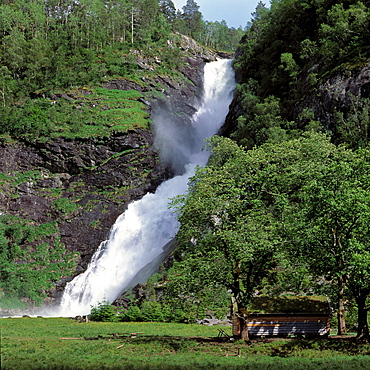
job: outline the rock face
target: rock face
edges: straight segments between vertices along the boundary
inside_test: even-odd
[[[316,116],[325,126],[327,128],[335,131],[333,119],[333,113],[336,111],[348,112],[351,108],[352,105],[356,105],[356,100],[362,99],[366,99],[370,97],[370,64],[368,64],[359,70],[355,71],[348,70],[337,74],[330,78],[323,84],[319,86],[318,92],[319,93],[313,96],[307,96],[304,104],[312,109]]]
[[[7,192],[4,188],[0,200],[0,212],[13,214],[26,219],[30,219],[39,224],[57,221],[61,235],[61,241],[70,250],[79,252],[81,256],[77,272],[84,270],[99,243],[107,238],[108,232],[118,215],[124,211],[130,201],[138,199],[147,193],[154,191],[161,182],[170,175],[168,167],[159,163],[158,154],[153,145],[153,138],[149,131],[138,130],[115,137],[82,141],[68,141],[61,139],[46,143],[33,143],[26,147],[20,144],[9,145],[2,143],[0,150],[1,163],[0,172],[13,176],[17,173],[36,172],[36,177],[27,179],[16,186],[10,186]],[[55,205],[55,199],[67,199],[78,207],[71,211],[61,209]],[[58,193],[58,198],[52,195]]]
[[[336,130],[335,121],[333,118],[335,112],[341,112],[348,113],[358,100],[370,98],[370,64],[367,64],[360,69],[352,70],[343,70],[334,74],[323,83],[320,84],[314,93],[311,91],[298,102],[291,113],[291,119],[295,119],[301,113],[303,109],[308,108],[314,112],[315,119],[321,122],[321,125],[335,134]],[[236,94],[225,122],[218,134],[228,136],[235,130],[238,117],[244,113],[241,102],[242,98],[240,94]],[[243,83],[241,74],[237,72],[237,79],[239,83]]]
[[[119,215],[124,212],[131,201],[139,199],[148,192],[154,192],[158,185],[173,174],[169,165],[160,161],[151,131],[139,129],[109,137],[74,140],[58,139],[47,142],[31,142],[23,143],[3,140],[0,144],[0,172],[9,179],[0,183],[0,214],[8,214],[31,220],[35,225],[56,221],[60,232],[60,240],[68,250],[79,252],[77,268],[73,276],[63,278],[49,294],[52,299],[60,297],[67,281],[85,270],[93,254],[101,242],[107,239],[111,227]],[[171,79],[165,76],[155,77],[155,84],[144,81],[142,85],[123,79],[116,80],[105,83],[104,88],[128,90],[135,89],[145,94],[148,112],[153,115],[166,113],[172,119],[186,125],[191,115],[195,112],[201,96],[202,80],[202,68],[205,61],[215,59],[216,56],[186,52],[183,57],[181,67],[182,78]],[[57,203],[57,199],[63,199],[64,207]],[[142,68],[146,68],[148,62],[141,61]]]

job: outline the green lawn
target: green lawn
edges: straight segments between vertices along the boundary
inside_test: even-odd
[[[2,369],[139,369],[294,369],[370,369],[370,345],[358,345],[349,340],[296,340],[292,339],[255,341],[248,343],[241,341],[223,343],[211,339],[218,336],[218,326],[209,327],[198,325],[151,323],[79,323],[73,320],[62,318],[10,318],[1,320],[1,349]],[[123,334],[118,338],[113,338],[112,333]],[[240,349],[240,357],[232,356]],[[95,338],[99,336],[104,338],[88,340],[84,338]],[[139,333],[134,338],[129,333]],[[223,328],[230,335],[230,328]]]

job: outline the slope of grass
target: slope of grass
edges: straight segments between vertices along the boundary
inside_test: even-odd
[[[120,90],[109,90],[101,88],[96,88],[91,90],[83,90],[83,93],[79,92],[72,92],[72,96],[71,100],[60,98],[52,105],[50,99],[48,134],[52,137],[64,137],[70,139],[88,137],[108,136],[113,132],[125,132],[130,129],[137,128],[149,128],[150,120],[144,104],[138,100],[143,96],[135,90],[124,91]]]

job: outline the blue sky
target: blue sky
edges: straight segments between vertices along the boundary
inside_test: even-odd
[[[203,15],[204,20],[213,21],[218,21],[225,20],[229,27],[233,27],[237,28],[240,26],[245,27],[251,18],[251,13],[254,12],[259,0],[195,0],[200,7],[200,10]],[[186,4],[186,0],[173,0],[174,3],[177,9],[182,10],[182,7]],[[270,2],[269,1],[263,1],[269,8]]]

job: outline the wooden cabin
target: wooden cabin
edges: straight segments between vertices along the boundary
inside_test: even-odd
[[[244,313],[243,317],[238,317],[233,320],[233,335],[246,339],[247,331],[249,338],[258,337],[283,337],[294,336],[317,337],[325,337],[329,335],[330,331],[330,323],[331,311],[326,297],[316,296],[299,297],[295,296],[283,296],[275,298],[265,297],[255,297],[248,308]]]

